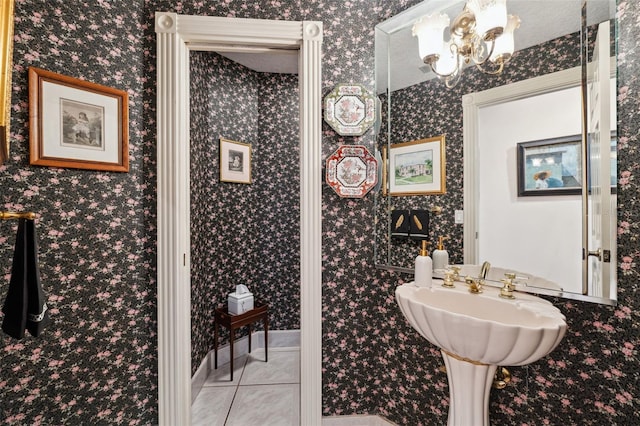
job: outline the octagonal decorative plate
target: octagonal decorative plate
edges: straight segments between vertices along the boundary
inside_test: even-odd
[[[375,98],[362,85],[356,84],[338,84],[334,88],[324,99],[324,119],[339,135],[348,136],[359,136],[363,134],[375,123],[376,117],[376,107]]]
[[[340,197],[351,198],[363,198],[370,190],[376,186],[378,179],[378,163],[376,159],[368,150],[365,146],[359,145],[341,145],[333,154],[327,158],[326,165],[326,182]]]

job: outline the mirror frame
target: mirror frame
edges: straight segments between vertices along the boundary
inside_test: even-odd
[[[12,69],[14,13],[14,0],[3,0],[0,4],[0,166],[9,158],[10,152],[10,125],[12,73]]]
[[[217,51],[223,46],[277,47],[299,50],[300,170],[301,308],[301,374],[300,424],[320,424],[322,415],[322,305],[321,170],[321,106],[321,75],[322,21],[275,21],[252,19],[181,15],[168,12],[156,12],[155,27],[157,38],[157,225],[158,385],[159,425],[190,425],[191,396],[190,275],[190,113],[189,50]]]

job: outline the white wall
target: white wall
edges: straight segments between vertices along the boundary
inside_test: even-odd
[[[581,95],[578,87],[487,107],[481,108],[478,115],[479,143],[479,209],[479,261],[489,261],[492,265],[529,273],[556,282],[566,291],[581,292],[581,199],[579,195],[517,197],[517,143],[580,134],[582,130],[580,113]]]

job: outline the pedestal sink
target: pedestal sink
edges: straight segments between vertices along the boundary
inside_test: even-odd
[[[516,293],[515,299],[504,299],[499,297],[499,289],[485,286],[481,294],[473,294],[469,292],[465,283],[456,282],[456,288],[443,288],[442,281],[434,279],[432,288],[419,287],[412,283],[402,285],[396,288],[396,299],[404,315],[411,325],[427,340],[440,348],[446,365],[450,394],[450,405],[448,419],[448,426],[490,425],[488,411],[489,395],[497,366],[521,366],[537,361],[555,349],[564,336],[566,329],[566,320],[563,314],[549,302],[533,295]]]

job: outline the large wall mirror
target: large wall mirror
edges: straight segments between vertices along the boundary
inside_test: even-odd
[[[376,86],[381,105],[381,125],[376,140],[387,167],[385,184],[376,195],[376,266],[411,274],[420,242],[393,231],[400,213],[410,211],[430,212],[428,239],[433,250],[442,235],[452,264],[478,264],[488,260],[492,265],[488,279],[499,281],[506,270],[519,272],[523,279],[519,281],[519,290],[615,305],[616,295],[616,122],[615,0],[507,0],[507,13],[519,16],[521,22],[514,34],[515,53],[499,75],[488,75],[472,65],[465,67],[459,80],[451,89],[420,59],[418,42],[411,32],[416,21],[427,15],[444,12],[453,20],[464,9],[465,1],[424,1],[376,26]],[[400,196],[389,190],[399,175],[388,167],[396,145],[441,136],[445,146],[444,161],[433,166],[446,168],[446,191]],[[541,177],[549,174],[554,178],[543,183]]]

